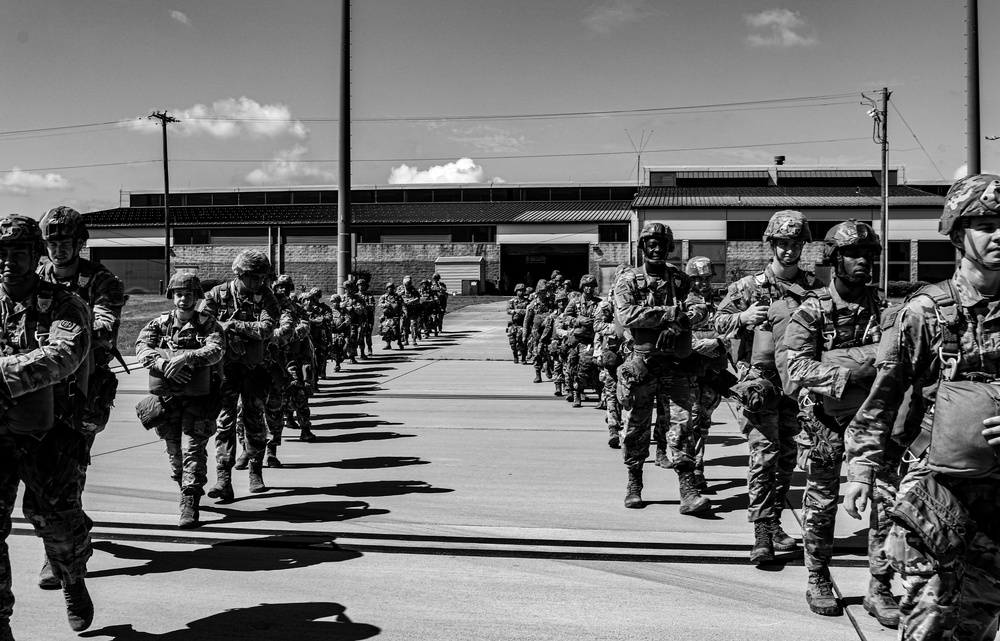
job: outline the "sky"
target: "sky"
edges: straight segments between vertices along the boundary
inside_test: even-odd
[[[963,172],[966,159],[966,16],[964,4],[925,0],[700,0],[354,0],[351,21],[352,185],[362,186],[416,183],[637,182],[637,166],[761,165],[782,154],[787,165],[879,166],[881,157],[867,103],[888,86],[889,165],[904,167],[907,180],[950,180]],[[124,191],[163,190],[162,128],[150,115],[162,111],[180,121],[168,125],[170,191],[338,184],[340,0],[285,0],[275,4],[239,0],[0,0],[0,212],[39,216],[50,207],[66,204],[85,212],[119,206]],[[1000,86],[993,82],[1000,42],[984,36],[980,42],[982,170],[1000,170],[1000,132]],[[980,24],[998,24],[1000,5],[980,1]]]

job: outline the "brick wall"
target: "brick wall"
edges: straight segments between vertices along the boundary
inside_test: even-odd
[[[727,281],[737,280],[739,276],[761,271],[773,257],[770,247],[761,241],[729,241],[727,245]],[[800,265],[803,269],[814,271],[816,264],[821,262],[824,243],[820,241],[807,244],[803,251]]]
[[[600,280],[600,270],[601,266],[624,264],[631,264],[631,243],[620,243],[603,242],[596,246],[592,246],[589,256],[589,272]],[[599,246],[600,255],[594,250]]]
[[[484,256],[486,260],[485,266],[487,286],[491,283],[496,284],[499,280],[500,246],[492,243],[449,243],[445,244],[359,244],[356,259],[356,269],[371,272],[373,282],[377,284],[379,290],[386,281],[401,282],[404,275],[409,275],[416,281],[431,277],[435,271],[435,260],[439,257]]]

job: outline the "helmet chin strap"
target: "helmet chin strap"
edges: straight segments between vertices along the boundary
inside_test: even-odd
[[[782,258],[778,256],[778,250],[775,243],[772,241],[771,243],[773,256],[778,262],[787,267],[790,267],[796,265],[800,262],[801,257],[801,253],[792,261],[787,260]]]
[[[1000,270],[1000,263],[993,265],[987,264],[982,258],[978,251],[979,250],[973,250],[973,254],[967,254],[966,256],[973,262],[985,270],[995,272]]]

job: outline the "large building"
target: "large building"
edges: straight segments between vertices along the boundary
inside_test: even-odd
[[[438,272],[455,293],[509,292],[517,282],[534,282],[556,269],[575,280],[585,273],[597,275],[604,291],[617,264],[636,262],[634,240],[645,221],[663,221],[671,226],[678,241],[672,260],[679,263],[694,255],[707,255],[717,262],[720,283],[762,266],[769,256],[760,240],[768,217],[780,209],[797,209],[808,215],[816,240],[837,222],[851,217],[872,223],[880,233],[881,173],[878,167],[800,167],[774,165],[743,167],[650,167],[643,186],[621,184],[425,185],[356,188],[351,190],[354,269],[370,273],[378,290],[385,281],[397,282],[407,273],[418,281]],[[280,272],[291,274],[299,285],[335,290],[337,247],[337,189],[284,188],[217,191],[189,191],[171,194],[172,267],[194,269],[207,279],[229,278],[232,258],[241,249],[254,246],[269,254]],[[157,291],[163,278],[164,205],[162,192],[129,192],[119,208],[85,214],[91,231],[90,255],[118,273],[131,291]],[[906,185],[902,167],[889,170],[889,280],[933,280],[952,272],[955,249],[935,231],[947,184]],[[821,245],[817,242],[804,253],[807,264],[818,260]]]

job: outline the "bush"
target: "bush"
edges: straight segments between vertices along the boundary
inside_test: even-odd
[[[911,294],[927,284],[925,281],[888,281],[886,291],[886,296],[890,298],[903,298]]]

